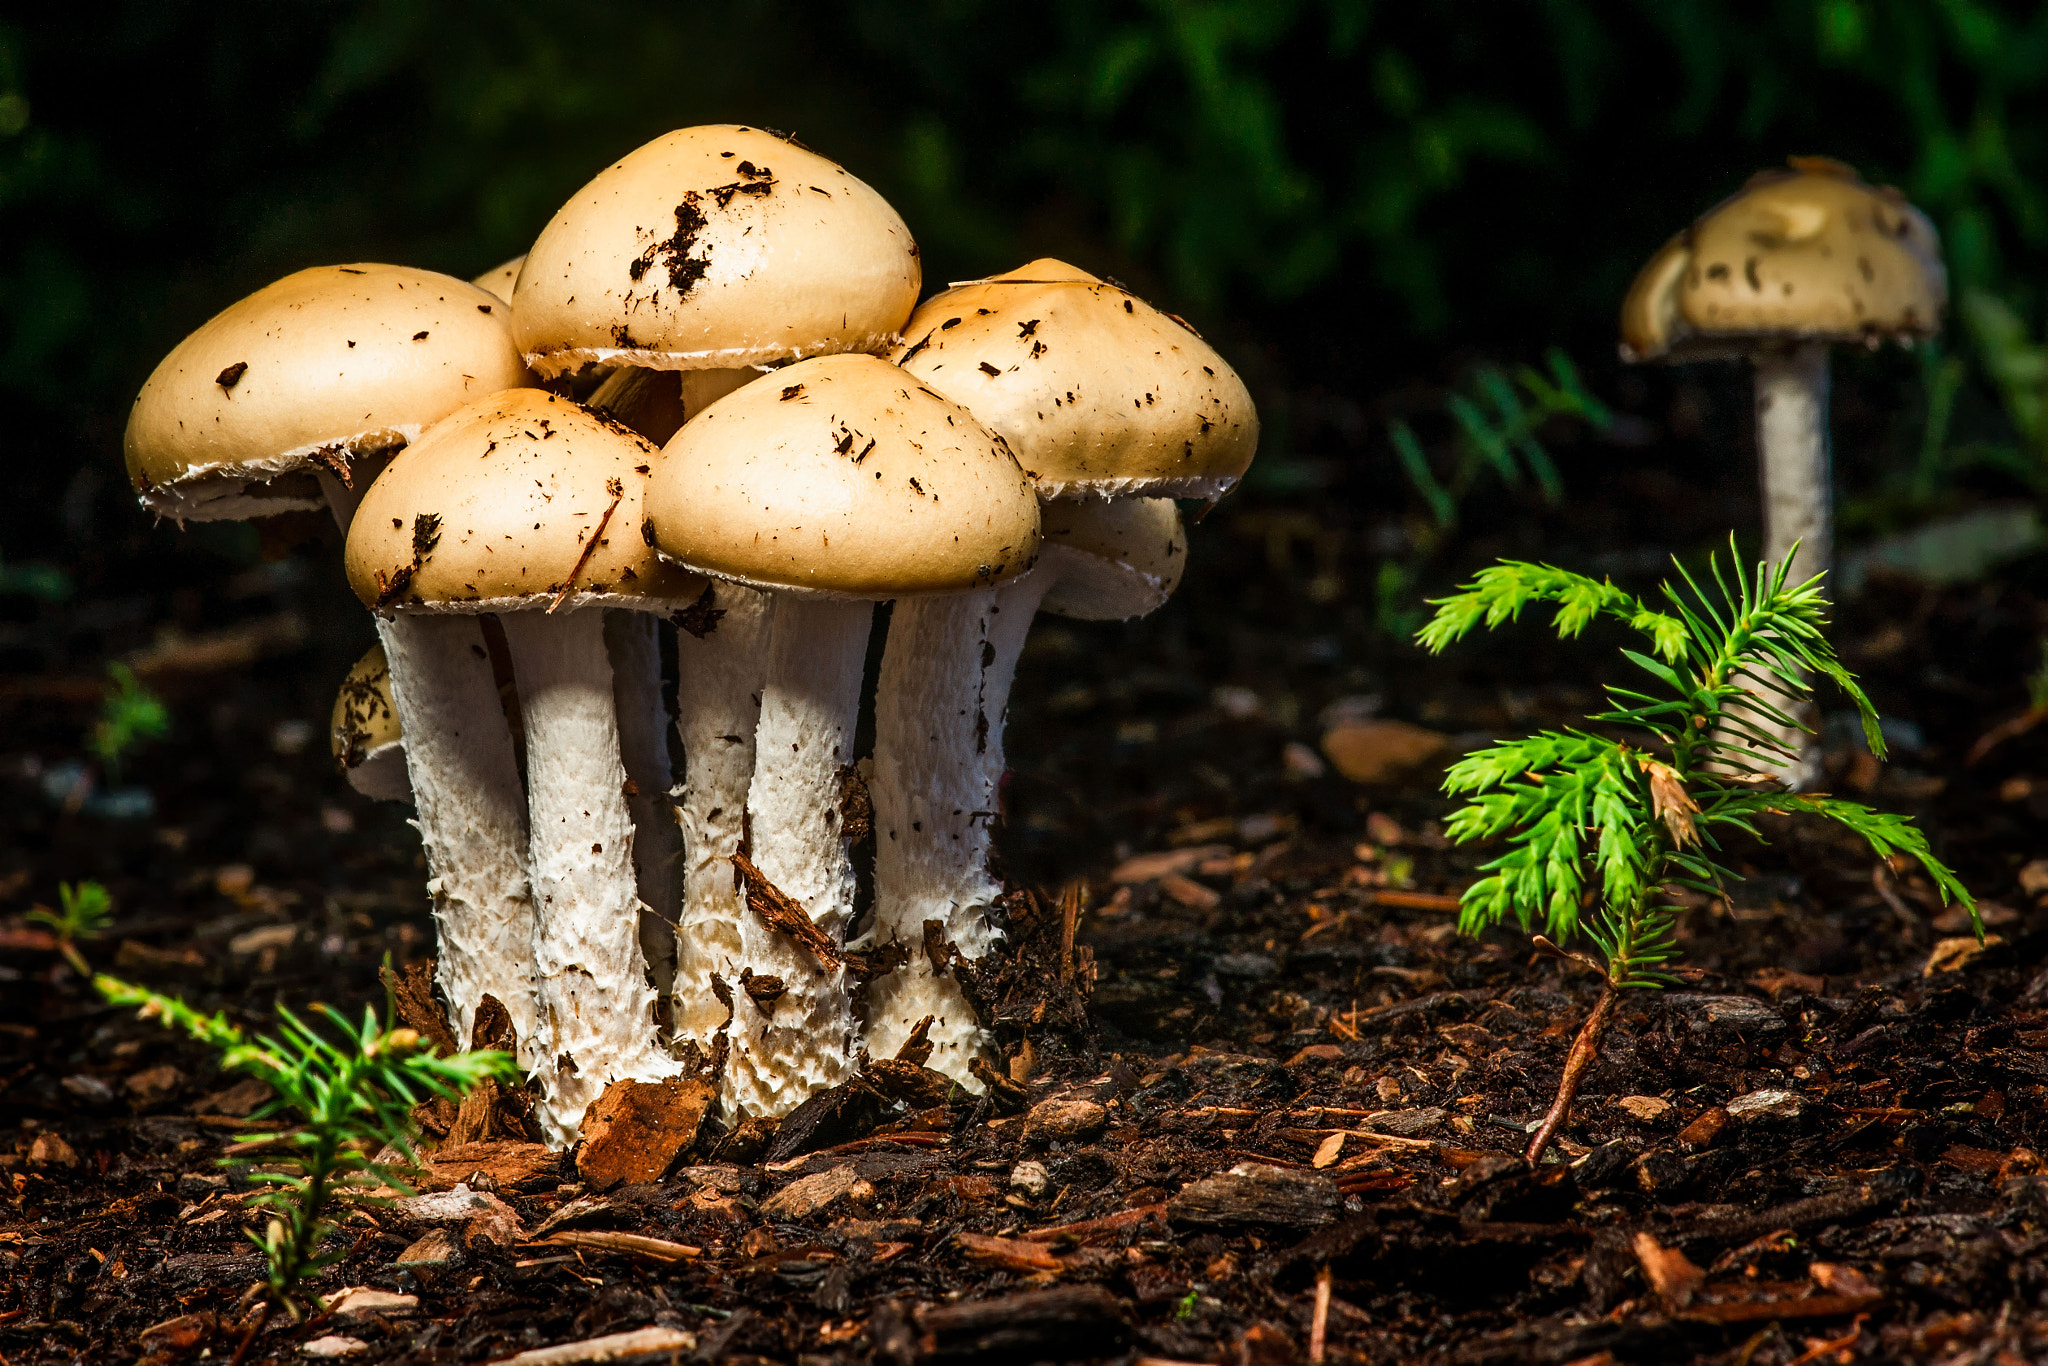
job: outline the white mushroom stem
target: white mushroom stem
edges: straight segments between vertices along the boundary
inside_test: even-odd
[[[544,1054],[535,1035],[536,1011],[531,967],[534,915],[526,863],[527,825],[525,796],[478,617],[463,615],[402,615],[378,620],[396,708],[406,741],[406,762],[430,875],[428,887],[439,940],[436,975],[460,1044],[469,1043],[477,1006],[486,993],[499,999],[507,1009],[520,1041],[522,1063],[532,1068]]]
[[[673,783],[668,737],[667,710],[663,694],[659,618],[645,612],[614,610],[605,612],[604,633],[612,671],[620,750],[629,786],[626,800],[634,822],[634,864],[642,910],[640,939],[649,977],[658,999],[666,1000],[673,984],[683,848],[682,832],[668,791]]]
[[[1762,352],[1754,357],[1757,435],[1764,518],[1764,555],[1773,564],[1797,550],[1787,582],[1798,584],[1830,568],[1832,547],[1831,459],[1828,421],[1830,373],[1827,345],[1808,343],[1789,348]],[[1795,790],[1810,790],[1820,779],[1818,744],[1810,733],[1754,714],[1749,721],[1801,756],[1791,765],[1759,754],[1758,764]],[[1782,699],[1772,696],[1771,704],[1783,711]],[[1734,742],[1733,731],[1723,731],[1724,741]]]
[[[1830,370],[1827,346],[1812,342],[1788,350],[1761,354],[1755,360],[1755,394],[1760,472],[1764,506],[1765,556],[1774,563],[1799,546],[1789,583],[1801,583],[1830,568],[1832,533],[1831,463],[1829,432]]]
[[[947,939],[970,960],[984,956],[999,940],[987,911],[1003,889],[989,868],[1004,764],[1003,739],[1008,696],[1031,620],[1061,573],[1062,548],[1049,546],[1035,569],[996,589],[898,602],[893,610],[877,691],[873,800],[876,830],[876,939],[906,945],[910,961],[872,983],[866,1046],[875,1057],[892,1057],[923,1018],[932,1015],[930,1067],[967,1082],[971,1060],[987,1051],[988,1041],[952,974],[936,972],[926,948],[925,923],[936,920]]]
[[[586,1109],[613,1079],[658,1080],[678,1070],[657,1045],[653,991],[646,979],[638,932],[641,913],[633,856],[634,823],[627,799],[602,612],[587,609],[555,615],[536,610],[507,613],[502,618],[520,698],[526,738],[530,855],[535,915],[532,945],[540,1019],[543,1100],[537,1111],[551,1142],[573,1142]]]
[[[748,809],[749,844],[755,864],[774,886],[800,904],[827,938],[842,945],[853,909],[855,881],[839,811],[845,771],[851,764],[873,603],[781,593],[775,604]],[[827,966],[749,910],[741,919],[741,969],[781,979],[785,991],[766,1016],[735,982],[735,1018],[726,1077],[728,1103],[750,1114],[783,1115],[814,1092],[844,1080],[850,1071],[853,1018],[845,970]]]
[[[677,931],[674,1018],[677,1035],[709,1051],[728,1014],[710,985],[713,973],[734,982],[742,961],[741,920],[745,904],[735,888],[730,857],[742,844],[767,662],[773,596],[739,585],[721,581],[713,587],[712,609],[721,612],[701,637],[686,629],[678,631],[677,726],[687,765],[680,812],[685,850],[682,911]]]

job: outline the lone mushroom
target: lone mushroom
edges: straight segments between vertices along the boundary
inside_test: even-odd
[[[1791,158],[1788,170],[1764,171],[1669,242],[1639,272],[1621,309],[1622,359],[1678,362],[1749,357],[1753,364],[1766,559],[1775,562],[1796,551],[1792,578],[1796,583],[1828,570],[1832,557],[1828,347],[1841,342],[1875,348],[1889,339],[1906,345],[1938,334],[1947,300],[1946,277],[1935,227],[1895,189],[1866,185],[1849,166],[1821,157]],[[1761,752],[1742,761],[1803,790],[1818,779],[1817,754],[1802,725],[1778,718],[1769,697],[1759,697],[1760,710],[1729,729],[1726,743],[1747,749],[1741,729],[1758,729],[1803,755],[1791,772]]]
[[[726,1093],[730,1104],[748,1113],[778,1115],[850,1073],[853,1021],[844,947],[855,891],[842,803],[852,770],[854,734],[874,601],[959,592],[1003,582],[1031,566],[1039,544],[1037,501],[1006,445],[967,413],[878,357],[843,355],[802,361],[728,396],[685,425],[664,451],[649,484],[651,532],[663,555],[688,568],[762,589],[775,597],[767,671],[746,813],[753,860],[737,967],[748,980],[779,979],[774,995],[726,991],[732,1013]]]

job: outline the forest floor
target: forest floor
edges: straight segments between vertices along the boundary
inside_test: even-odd
[[[388,1297],[305,1326],[273,1317],[246,1359],[291,1359],[309,1344],[365,1362],[491,1362],[546,1346],[638,1330],[612,1360],[1047,1361],[1594,1363],[2035,1362],[2048,1350],[2048,948],[2048,726],[2019,732],[1970,764],[1979,737],[2022,712],[2048,609],[2048,562],[1956,588],[1877,578],[1839,612],[1835,638],[1890,720],[1895,753],[1880,766],[1831,718],[1827,767],[1834,788],[1916,816],[1980,898],[1991,938],[1980,948],[1920,876],[1825,830],[1786,823],[1729,854],[1744,880],[1686,914],[1682,988],[1628,997],[1551,1157],[1534,1171],[1519,1158],[1599,983],[1512,933],[1457,935],[1454,899],[1484,854],[1443,840],[1442,761],[1465,746],[1597,711],[1604,641],[1558,646],[1536,622],[1431,661],[1375,624],[1366,544],[1323,535],[1314,509],[1245,502],[1195,530],[1195,566],[1174,605],[1131,627],[1041,622],[1016,690],[1005,832],[1012,944],[995,1019],[1012,1085],[1000,1095],[908,1113],[900,1100],[848,1105],[767,1150],[708,1125],[659,1182],[593,1190],[570,1157],[506,1144],[439,1157],[424,1186],[467,1185],[469,1202],[390,1207],[347,1222],[348,1252],[316,1288],[373,1287]],[[233,1355],[235,1305],[261,1265],[242,1235],[245,1176],[217,1165],[254,1098],[161,1028],[100,1004],[20,916],[67,879],[104,882],[117,918],[86,953],[109,969],[260,1024],[276,1003],[379,1001],[377,966],[432,954],[417,841],[400,812],[349,793],[326,760],[325,699],[369,633],[332,586],[331,549],[252,569],[209,559],[176,589],[102,590],[13,620],[0,651],[0,1362],[177,1362]],[[126,798],[80,757],[106,658],[127,656],[173,704],[175,733],[128,759]],[[1554,562],[1653,584],[1657,538],[1605,525],[1543,544]],[[1364,784],[1335,771],[1324,735],[1380,717],[1432,732],[1402,754],[1360,739],[1345,762],[1386,761]],[[1678,544],[1709,545],[1717,513],[1667,489]]]

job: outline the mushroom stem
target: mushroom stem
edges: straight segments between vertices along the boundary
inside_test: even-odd
[[[963,1081],[971,1080],[970,1064],[987,1049],[988,1038],[951,973],[937,971],[925,947],[925,926],[933,921],[964,956],[977,960],[992,949],[1000,937],[987,912],[1003,888],[989,867],[1004,764],[1003,738],[1008,697],[1024,641],[1038,606],[1059,576],[1058,547],[1047,549],[1038,568],[996,589],[899,601],[893,610],[877,691],[873,800],[876,826],[876,938],[908,945],[911,958],[871,986],[866,1046],[875,1057],[893,1056],[923,1019],[933,1015],[931,1068]]]
[[[656,1044],[653,989],[648,985],[639,942],[640,905],[634,863],[634,823],[629,809],[602,612],[585,609],[554,616],[538,611],[507,612],[502,619],[519,693],[526,737],[530,855],[535,921],[532,941],[542,1035],[536,1055],[550,1062],[539,1070],[544,1095],[537,1114],[552,1141],[573,1142],[586,1109],[613,1079],[660,1080],[677,1069]]]
[[[1793,554],[1790,582],[1800,583],[1830,568],[1832,547],[1831,463],[1828,424],[1830,369],[1826,343],[1812,342],[1761,352],[1755,358],[1755,398],[1760,475],[1764,513],[1764,555],[1773,564]],[[1818,747],[1811,733],[1751,715],[1750,723],[1770,733],[1800,756],[1792,765],[1765,759],[1765,766],[1793,790],[1808,790],[1819,781]]]
[[[1765,556],[1776,563],[1798,546],[1790,582],[1800,583],[1830,568],[1832,546],[1831,467],[1828,421],[1830,373],[1827,345],[1808,343],[1759,355],[1755,362],[1755,394],[1760,471],[1765,517]]]
[[[835,943],[843,943],[853,908],[855,881],[839,809],[846,771],[851,765],[873,602],[780,593],[775,604],[747,812],[748,842],[763,876],[803,907],[817,927]],[[734,991],[736,1013],[727,1075],[728,1101],[749,1113],[782,1115],[816,1091],[844,1080],[850,1069],[852,1010],[843,968],[824,966],[809,952],[749,912],[741,918],[741,969],[782,980],[783,992],[765,1015],[747,993]]]
[[[387,658],[395,707],[406,738],[406,762],[430,874],[428,887],[439,938],[436,978],[449,1007],[458,1041],[469,1040],[477,1007],[485,993],[500,999],[512,1019],[528,1067],[545,1055],[534,1035],[536,1012],[531,969],[534,913],[526,864],[527,818],[521,779],[477,617],[400,615],[376,622]]]
[[[736,978],[742,959],[741,922],[744,904],[735,887],[730,859],[743,840],[749,786],[754,767],[773,597],[730,582],[717,582],[712,591],[713,610],[721,612],[699,636],[688,629],[678,631],[677,726],[687,765],[680,813],[685,851],[682,911],[677,929],[674,1016],[678,1036],[709,1050],[728,1013],[712,989],[711,975]]]
[[[633,852],[641,908],[640,939],[650,981],[659,1000],[666,1000],[673,986],[683,838],[669,793],[673,782],[662,679],[659,617],[639,611],[612,610],[605,613],[604,633],[611,666],[621,754],[628,782],[627,802],[635,828]]]
[[[368,487],[402,448],[402,444],[396,447],[377,447],[366,453],[353,453],[351,458],[349,483],[345,485],[337,475],[324,466],[315,466],[314,473],[328,508],[345,539],[352,523],[355,511]]]

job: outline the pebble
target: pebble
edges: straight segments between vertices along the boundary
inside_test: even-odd
[[[28,1164],[32,1167],[77,1167],[80,1163],[80,1158],[74,1149],[60,1136],[54,1133],[44,1133],[35,1138],[28,1155]]]
[[[1043,1195],[1050,1186],[1050,1174],[1044,1164],[1036,1161],[1024,1161],[1016,1164],[1009,1174],[1009,1186],[1034,1199]]]

